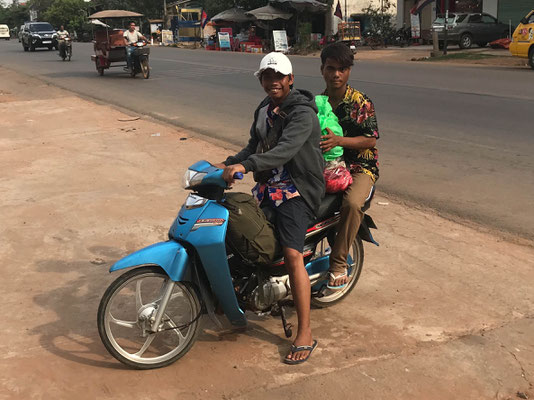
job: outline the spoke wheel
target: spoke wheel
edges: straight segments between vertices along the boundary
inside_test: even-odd
[[[148,79],[150,75],[150,71],[149,66],[148,59],[144,59],[140,61],[141,67],[141,68],[144,79]]]
[[[312,297],[311,304],[317,307],[324,307],[332,305],[340,301],[350,293],[356,285],[360,276],[363,267],[364,253],[363,244],[360,238],[357,236],[350,250],[347,262],[349,267],[348,272],[349,280],[347,284],[344,288],[337,290],[332,290],[325,288],[322,297]],[[328,283],[328,276],[324,281],[317,284],[314,287],[319,285],[323,286]]]
[[[100,303],[97,318],[99,334],[104,345],[111,355],[124,364],[139,369],[150,369],[163,367],[171,364],[187,353],[194,343],[200,327],[198,318],[201,308],[196,292],[189,283],[176,282],[157,332],[152,334],[150,319],[155,316],[163,295],[163,290],[169,278],[160,267],[141,267],[127,272],[115,280],[106,291]]]

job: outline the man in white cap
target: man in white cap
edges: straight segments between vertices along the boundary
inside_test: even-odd
[[[252,192],[261,207],[270,207],[276,215],[275,224],[279,241],[282,247],[298,318],[298,328],[296,337],[284,362],[290,364],[299,364],[306,361],[317,346],[317,341],[312,338],[310,322],[310,281],[304,265],[303,253],[304,241],[308,226],[317,213],[325,188],[323,173],[324,162],[319,145],[321,134],[314,97],[310,92],[293,88],[294,77],[291,62],[284,54],[273,52],[266,55],[261,61],[259,70],[255,74],[267,95],[255,111],[248,145],[236,155],[228,157],[221,167],[225,167],[222,177],[230,184],[234,182],[233,176],[237,172],[247,173],[252,170],[256,183]]]

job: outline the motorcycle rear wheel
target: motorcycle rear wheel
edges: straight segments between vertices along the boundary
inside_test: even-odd
[[[330,306],[337,303],[342,300],[353,290],[357,283],[363,268],[364,254],[364,250],[362,240],[357,236],[349,252],[348,260],[347,260],[349,267],[348,272],[349,280],[346,286],[342,289],[336,290],[325,289],[322,297],[312,296],[311,301],[311,305],[321,308]]]
[[[199,332],[201,307],[198,296],[192,286],[188,283],[176,282],[167,306],[158,333],[149,333],[151,323],[145,319],[154,316],[163,295],[163,289],[169,278],[159,266],[134,268],[120,276],[108,287],[101,300],[97,315],[98,330],[103,344],[112,356],[124,364],[137,369],[154,369],[170,365],[187,353],[194,343]]]
[[[141,69],[144,79],[148,79],[150,75],[150,71],[149,66],[148,59],[144,59],[140,61]]]

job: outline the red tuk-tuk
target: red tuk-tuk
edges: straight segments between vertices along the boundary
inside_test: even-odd
[[[95,54],[91,56],[91,60],[94,62],[99,75],[103,75],[105,69],[112,67],[126,67],[126,46],[123,34],[124,35],[126,23],[132,20],[141,18],[143,15],[138,13],[122,10],[105,10],[93,14],[88,17],[93,25],[93,41]],[[134,64],[130,71],[133,78],[137,73],[142,73],[145,79],[149,78],[150,72],[148,61],[148,56],[150,52],[146,42],[141,42],[133,44],[136,48],[134,52]]]

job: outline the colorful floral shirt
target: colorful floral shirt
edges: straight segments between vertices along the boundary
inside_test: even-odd
[[[258,183],[252,188],[252,193],[259,205],[264,200],[266,192],[274,207],[277,207],[289,199],[300,196],[300,195],[287,170],[284,166],[272,169],[272,176],[263,184]],[[268,130],[274,125],[274,121],[279,118],[278,111],[278,107],[273,108],[271,103],[267,110],[266,125]]]
[[[340,104],[335,108],[334,113],[338,117],[339,123],[343,129],[343,133],[345,137],[354,137],[361,136],[379,138],[378,126],[373,103],[366,95],[347,85],[347,90],[344,98]],[[346,164],[353,173],[358,172],[366,173],[375,181],[379,178],[378,149],[374,148],[362,150],[355,150],[344,148],[344,156]],[[322,94],[328,95],[326,91]]]

